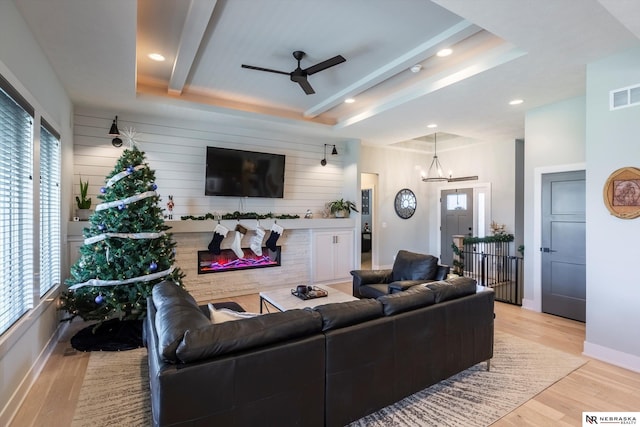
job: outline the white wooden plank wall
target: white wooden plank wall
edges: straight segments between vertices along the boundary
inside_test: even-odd
[[[338,142],[319,139],[300,139],[292,135],[278,134],[267,135],[264,131],[224,127],[214,124],[198,122],[184,122],[157,117],[128,117],[119,117],[118,123],[121,133],[124,129],[133,128],[138,134],[138,147],[145,152],[149,166],[156,172],[156,181],[163,205],[168,200],[167,195],[174,195],[174,219],[184,215],[202,215],[209,212],[227,213],[236,211],[266,213],[303,215],[310,208],[315,215],[320,215],[326,202],[342,197],[344,182],[343,164],[340,156],[328,155],[328,163],[324,168],[319,163],[323,156],[324,143],[336,144],[339,152],[345,148]],[[280,199],[204,196],[206,146],[282,154],[286,155],[284,199]],[[116,148],[111,145],[111,139],[107,134],[113,115],[88,112],[78,109],[74,117],[74,167],[72,208],[71,212],[75,212],[75,196],[79,194],[79,179],[89,180],[89,196],[93,199],[92,210],[99,201],[96,196],[125,147]]]

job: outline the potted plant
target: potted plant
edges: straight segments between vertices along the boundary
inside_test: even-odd
[[[89,182],[83,182],[80,177],[80,196],[76,196],[76,200],[78,209],[76,211],[76,216],[81,220],[88,220],[90,215],[90,209],[92,202],[91,198],[87,198]]]
[[[358,212],[358,211],[354,202],[348,200],[340,199],[341,200],[336,200],[328,203],[328,207],[331,213],[337,218],[348,218],[351,211]]]

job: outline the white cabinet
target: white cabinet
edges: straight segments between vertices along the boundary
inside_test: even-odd
[[[336,282],[350,280],[350,271],[354,269],[354,238],[353,230],[332,230],[330,231],[313,231],[312,239],[313,263],[313,279],[314,283],[325,282]]]

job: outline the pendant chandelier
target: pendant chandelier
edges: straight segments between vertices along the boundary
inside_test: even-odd
[[[455,178],[450,175],[448,177],[444,174],[442,166],[438,158],[437,153],[437,133],[434,133],[434,155],[426,177],[421,178],[423,182],[454,182],[476,180],[478,179],[478,176],[471,176],[457,177]]]
[[[434,133],[434,155],[426,177],[421,179],[425,182],[445,182],[449,179],[444,175],[443,170],[438,158],[437,153],[437,133]]]

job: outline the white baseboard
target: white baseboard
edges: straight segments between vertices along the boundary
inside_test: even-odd
[[[583,355],[614,365],[640,373],[640,357],[626,353],[586,341],[584,341],[584,346]]]

